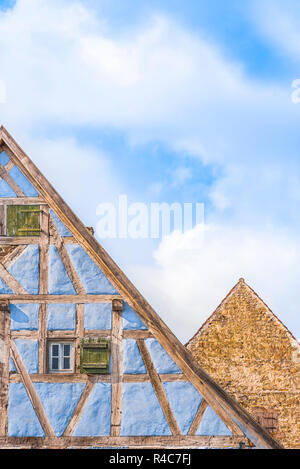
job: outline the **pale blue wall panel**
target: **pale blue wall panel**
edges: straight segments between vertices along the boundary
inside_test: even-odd
[[[34,386],[38,394],[56,436],[61,436],[65,429],[71,417],[83,391],[86,383],[34,383]]]
[[[8,436],[17,437],[43,437],[44,433],[25,389],[23,383],[10,383],[9,388],[8,413]]]
[[[47,326],[48,330],[75,330],[76,314],[76,304],[47,304]]]
[[[84,305],[84,328],[89,330],[111,330],[111,323],[112,307],[111,302],[107,303],[93,303]]]
[[[174,415],[180,427],[183,434],[185,435],[187,434],[195,416],[202,399],[201,395],[198,392],[190,382],[164,382],[163,385],[164,388],[171,407],[174,413]]]
[[[136,374],[145,373],[147,372],[143,361],[138,348],[136,340],[132,339],[124,339],[123,342],[123,372],[125,373]]]
[[[82,247],[76,244],[70,244],[66,246],[72,262],[76,270],[85,289],[88,294],[118,294],[118,293],[100,269],[96,264],[84,250]]]
[[[147,328],[143,322],[137,314],[130,306],[127,302],[124,302],[123,309],[123,328],[126,330],[146,330]]]
[[[157,340],[152,338],[148,338],[150,339],[145,339],[145,342],[150,353],[153,362],[157,372],[160,373],[181,373],[181,371],[165,350]]]
[[[4,179],[1,179],[0,184],[0,198],[16,197],[16,195],[14,191],[11,188],[6,182]]]
[[[96,383],[96,384],[89,398],[73,435],[76,436],[106,436],[110,435],[111,409],[111,383]]]
[[[10,304],[9,307],[11,315],[11,330],[19,331],[22,330],[37,330],[38,328],[39,304]]]
[[[7,269],[15,278],[26,290],[29,294],[33,294],[35,295],[39,293],[39,245],[28,245],[22,253]]]
[[[120,435],[123,436],[131,436],[172,435],[168,425],[152,386],[151,383],[123,383],[123,397],[122,420]]]
[[[38,340],[22,339],[15,339],[15,343],[22,359],[23,363],[27,369],[28,373],[33,374],[38,372]],[[10,371],[17,371],[12,361],[10,361]]]
[[[67,273],[63,263],[55,246],[51,245],[49,247],[49,273],[48,288],[49,294],[76,294],[74,287]]]
[[[206,410],[203,416],[198,429],[195,435],[212,436],[226,436],[231,435],[231,432],[221,419],[218,416],[210,406]]]
[[[54,213],[52,209],[50,209],[50,214],[53,220],[59,234],[64,237],[71,237],[72,235],[68,229],[66,227],[61,221],[58,216]]]
[[[0,278],[0,294],[14,294],[14,293],[8,286],[2,278]]]

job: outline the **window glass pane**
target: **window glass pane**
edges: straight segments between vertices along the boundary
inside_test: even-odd
[[[52,356],[54,356],[58,357],[59,355],[59,345],[57,344],[53,344],[52,347]]]
[[[64,355],[65,357],[69,357],[70,355],[70,344],[65,344],[64,347]]]
[[[64,369],[70,369],[70,358],[64,358],[63,363]]]
[[[58,370],[59,368],[59,362],[58,358],[52,357],[52,369],[54,370]]]

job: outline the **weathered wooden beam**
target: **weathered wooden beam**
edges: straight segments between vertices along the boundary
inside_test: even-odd
[[[30,374],[30,379],[34,382],[87,382],[89,378],[89,375],[82,373],[48,373],[44,374]],[[141,382],[150,382],[150,376],[146,373],[144,374],[123,374],[122,382],[138,383]],[[180,375],[160,374],[159,377],[162,382],[179,381],[179,382],[186,381],[185,375]],[[111,382],[111,375],[98,375],[93,379],[97,380],[94,382]],[[21,382],[22,380],[21,376],[12,372],[10,374],[10,382]]]
[[[1,204],[0,207],[0,236],[4,236],[5,234],[5,209],[4,205]]]
[[[40,448],[72,448],[105,447],[128,447],[137,449],[156,448],[198,448],[198,449],[205,448],[218,449],[227,448],[240,448],[241,443],[245,444],[245,448],[249,448],[253,446],[246,437],[215,436],[184,436],[176,437],[172,436],[168,437],[164,436],[146,436],[114,437],[107,436],[99,437],[72,437],[49,438],[31,437],[14,437],[0,438],[0,444],[1,448],[19,448],[33,448],[37,449]]]
[[[38,347],[39,373],[46,373],[47,369],[47,304],[40,304],[39,311],[38,336]]]
[[[14,164],[10,159],[4,166],[4,168],[7,169],[5,170],[9,172],[14,166]]]
[[[14,198],[9,198],[1,199],[1,205],[5,205],[3,206],[10,205],[47,205],[47,203],[42,199],[38,197],[16,197]]]
[[[123,382],[145,382],[150,381],[150,377],[148,373],[143,373],[145,374],[124,374],[123,377]],[[160,377],[161,382],[185,382],[187,381],[186,377],[182,374],[159,374],[159,379]]]
[[[18,339],[25,339],[38,340],[39,338],[39,334],[38,330],[22,330],[18,331],[12,330],[10,334],[13,339],[17,338]]]
[[[48,257],[49,235],[49,211],[48,207],[42,207],[40,214],[40,226],[41,230],[39,240],[40,240],[40,244],[39,248],[40,252],[39,279],[39,294],[48,294]]]
[[[174,435],[182,435],[182,433],[171,408],[161,381],[152,361],[150,355],[143,339],[138,339],[137,344],[146,368],[148,373],[150,377],[151,382],[160,404],[173,436]]]
[[[75,361],[74,366],[76,371],[79,372],[80,370],[80,341],[84,336],[85,332],[84,327],[84,304],[77,304],[76,307],[76,317],[75,332],[76,336],[75,345]]]
[[[89,379],[89,375],[82,373],[47,373],[45,374],[30,374],[30,378],[32,382],[58,383],[62,383],[67,382],[71,383],[74,382],[87,382]],[[96,383],[97,382],[111,382],[111,375],[95,375],[94,379]],[[20,375],[15,373],[11,372],[9,378],[10,382],[22,382],[22,379]]]
[[[111,330],[93,330],[85,329],[84,332],[84,336],[87,337],[110,337],[111,335]]]
[[[25,245],[25,246],[33,244],[39,244],[39,237],[35,236],[36,237],[12,237],[0,236],[0,245],[15,245],[13,246],[21,245]]]
[[[150,331],[146,330],[123,330],[123,338],[126,339],[139,339],[152,338],[153,336],[153,335]]]
[[[0,301],[9,300],[11,304],[30,303],[44,303],[48,304],[53,303],[73,303],[77,304],[82,303],[106,303],[111,301],[115,298],[120,296],[114,295],[95,295],[91,294],[81,295],[40,295],[20,294],[12,295],[0,294]]]
[[[40,294],[48,294],[48,271],[49,257],[48,253],[49,243],[49,210],[48,206],[42,206],[40,214],[40,224],[41,230],[39,240],[40,238],[40,243],[39,247],[40,253],[39,280],[39,290]],[[44,374],[47,370],[47,304],[40,304],[39,313],[39,327],[38,331],[39,339],[38,343],[39,349],[39,372]]]
[[[122,314],[123,302],[121,303],[119,297],[117,300],[113,300],[112,307],[112,319],[111,342],[111,380],[112,384],[111,411],[111,426],[110,435],[114,437],[119,436],[120,432],[122,416],[122,390],[123,368],[123,357],[122,324]]]
[[[9,345],[10,339],[10,315],[8,302],[0,303],[0,436],[2,437],[7,436],[8,416],[7,417],[8,399],[9,375],[9,365],[10,349]]]

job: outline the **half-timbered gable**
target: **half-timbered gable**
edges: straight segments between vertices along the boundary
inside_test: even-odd
[[[84,226],[6,130],[2,126],[0,133],[0,382],[0,447],[7,447],[217,447],[237,447],[241,445],[273,448],[280,447],[265,429],[219,387],[201,368],[95,239],[90,229]]]

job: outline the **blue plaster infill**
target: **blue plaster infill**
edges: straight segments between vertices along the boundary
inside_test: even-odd
[[[29,294],[37,295],[39,292],[39,245],[28,245],[19,257],[7,268],[8,272],[12,275]]]
[[[50,209],[50,214],[54,222],[58,232],[61,236],[66,237],[71,237],[72,235],[68,229],[66,227],[61,221],[58,216],[54,213],[52,209]]]
[[[23,362],[29,374],[33,374],[38,373],[38,340],[22,339],[15,339],[15,343],[19,352]],[[10,364],[10,371],[15,373],[16,369],[11,359]]]
[[[176,364],[165,350],[157,340],[152,338],[144,339],[155,367],[158,373],[181,373],[181,371]]]
[[[13,360],[10,356],[9,363],[9,371],[13,373],[18,373],[13,361]]]
[[[16,195],[14,191],[11,188],[6,182],[4,179],[1,179],[0,184],[0,198],[16,197]]]
[[[39,304],[10,304],[9,307],[11,315],[11,330],[19,331],[22,330],[38,330],[38,324]]]
[[[49,249],[49,265],[48,286],[48,290],[49,294],[76,294],[76,292],[57,250],[56,246],[50,244]]]
[[[140,318],[135,312],[129,305],[127,302],[124,302],[123,311],[123,329],[128,330],[146,330],[147,328]]]
[[[14,294],[14,293],[8,286],[2,278],[0,278],[0,294]]]
[[[8,411],[8,436],[19,437],[41,437],[45,436],[42,428],[25,389],[23,383],[10,383],[9,388]]]
[[[121,426],[120,436],[149,436],[164,435],[168,436],[172,434],[170,430],[151,383],[147,382],[145,383],[123,383],[122,425]]]
[[[84,328],[90,330],[111,330],[111,323],[112,307],[111,302],[107,303],[93,303],[84,305]]]
[[[85,251],[82,247],[77,244],[70,244],[66,246],[72,262],[76,270],[85,289],[88,294],[119,294],[97,265]]]
[[[5,165],[10,161],[10,158],[5,151],[2,151],[0,154],[0,165],[4,166]]]
[[[75,330],[76,312],[76,304],[48,304],[47,309],[47,326],[48,330]]]
[[[174,415],[178,423],[183,434],[187,435],[195,416],[202,399],[201,395],[198,392],[190,382],[164,382],[163,385],[165,391],[171,407],[174,413]]]
[[[138,374],[147,373],[146,369],[138,348],[136,340],[132,339],[123,339],[123,373]]]
[[[110,436],[111,410],[111,383],[96,383],[96,384],[90,396],[75,430],[73,434],[75,436]]]
[[[36,197],[39,195],[35,188],[34,187],[24,175],[17,166],[15,166],[8,172],[11,177],[16,183],[27,197]]]
[[[225,424],[214,411],[210,406],[206,410],[202,418],[199,426],[196,432],[196,435],[201,436],[229,436],[233,434],[231,432]]]
[[[85,387],[85,383],[42,383],[36,382],[34,385],[52,427],[56,436],[61,436],[63,433],[71,417]]]

